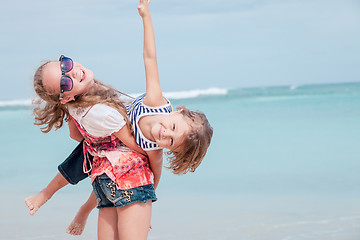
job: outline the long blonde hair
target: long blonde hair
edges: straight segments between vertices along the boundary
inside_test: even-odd
[[[36,106],[33,111],[33,114],[35,118],[35,125],[41,126],[41,132],[48,133],[53,128],[58,129],[62,127],[64,120],[69,122],[70,116],[67,105],[75,107],[81,107],[83,108],[95,105],[100,103],[105,104],[114,108],[124,117],[127,127],[133,132],[131,123],[128,117],[126,109],[124,105],[127,101],[120,100],[121,93],[112,87],[97,80],[95,80],[95,86],[91,91],[79,96],[73,101],[69,102],[66,104],[61,104],[59,99],[60,95],[59,93],[52,93],[46,90],[43,84],[43,80],[42,76],[44,67],[51,61],[47,61],[38,68],[34,75],[34,89],[38,96],[33,102]]]

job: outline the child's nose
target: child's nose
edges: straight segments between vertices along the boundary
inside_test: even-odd
[[[76,71],[75,72],[73,68],[72,70],[66,73],[66,74],[74,80],[75,79],[77,79],[78,75]]]
[[[169,130],[165,129],[163,133],[163,137],[165,137],[166,138],[171,136],[171,132]]]

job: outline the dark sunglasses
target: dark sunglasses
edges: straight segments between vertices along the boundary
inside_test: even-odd
[[[61,94],[65,92],[66,91],[71,91],[73,87],[73,81],[69,76],[65,75],[65,73],[71,71],[73,68],[73,62],[71,58],[66,57],[63,55],[61,55],[59,59],[62,73],[60,84],[60,86]]]

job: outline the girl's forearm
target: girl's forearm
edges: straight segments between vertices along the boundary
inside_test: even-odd
[[[161,150],[155,150],[151,151],[147,151],[149,159],[150,167],[154,175],[154,188],[156,189],[159,183],[161,177],[163,162],[163,151]]]
[[[161,162],[157,164],[151,164],[153,165],[157,165],[155,166],[150,166],[153,172],[154,176],[154,186],[155,190],[156,190],[160,181],[162,170],[162,159]]]
[[[143,17],[144,37],[144,46],[143,55],[144,59],[155,59],[156,61],[156,52],[155,37],[154,30],[151,17],[150,12],[145,16]]]

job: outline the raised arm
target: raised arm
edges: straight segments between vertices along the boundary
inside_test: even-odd
[[[160,85],[158,69],[156,54],[155,37],[154,32],[149,6],[150,0],[140,0],[140,5],[139,3],[138,10],[141,17],[142,17],[144,30],[144,44],[143,55],[145,68],[146,80],[146,96],[144,99],[144,103],[149,106],[159,106],[167,103],[163,97]]]

